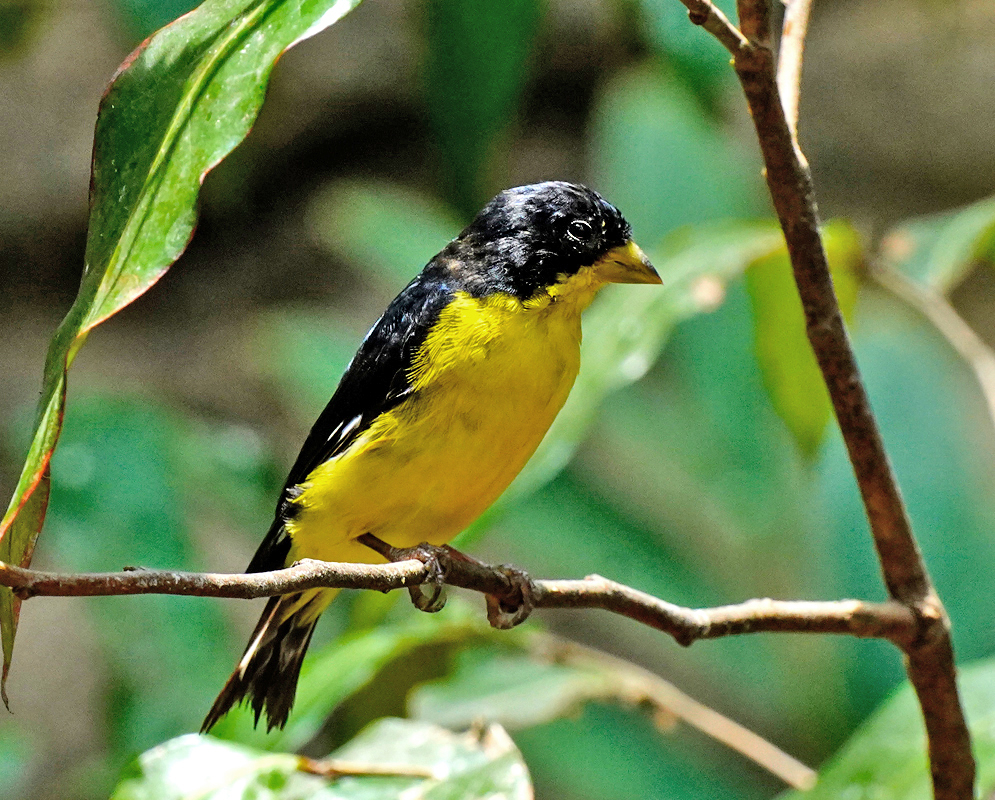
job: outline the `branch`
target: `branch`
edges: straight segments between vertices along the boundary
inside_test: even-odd
[[[813,0],[788,0],[783,21],[777,69],[777,84],[788,125],[794,142],[799,154],[803,156],[798,145],[797,133],[801,76],[805,41],[810,13]]]
[[[872,604],[855,601],[825,602],[783,602],[763,599],[712,609],[685,609],[596,575],[580,580],[529,580],[529,592],[538,608],[599,608],[626,616],[672,635],[680,643],[687,646],[697,640],[764,631],[799,632],[831,632],[908,642],[915,633],[915,620],[905,607],[895,603]],[[107,596],[161,594],[248,599],[287,594],[315,588],[344,588],[388,591],[418,584],[433,577],[429,566],[414,559],[385,564],[332,563],[306,559],[286,569],[252,574],[206,573],[136,569],[113,573],[63,574],[26,569],[0,562],[0,585],[10,587],[22,600],[37,596]],[[648,704],[659,713],[670,713],[753,760],[795,788],[811,788],[816,773],[761,737],[688,696],[655,674],[605,653],[543,633],[538,639],[549,658],[578,665],[593,662],[616,673],[611,694],[635,705]],[[446,583],[482,592],[506,592],[509,587],[508,569],[461,558],[461,553],[442,562]],[[338,762],[304,761],[302,769],[332,774],[380,774],[375,767],[345,767]],[[388,767],[382,774],[400,774],[396,768]]]
[[[669,634],[680,644],[687,646],[698,640],[761,632],[826,633],[847,634],[864,638],[885,638],[896,643],[909,642],[915,634],[914,617],[899,603],[869,603],[853,600],[819,602],[754,599],[738,604],[711,608],[693,609],[677,606],[632,588],[592,574],[583,580],[536,581],[536,608],[597,608],[625,616]]]
[[[305,559],[288,568],[269,572],[251,573],[198,573],[178,571],[131,568],[122,572],[66,574],[25,569],[0,561],[0,585],[8,587],[22,600],[37,596],[113,596],[143,594],[162,594],[242,599],[268,597],[317,588],[365,588],[384,591],[420,584],[427,579],[427,568],[422,562],[413,560],[389,564],[361,564],[325,562]]]
[[[740,29],[749,41],[734,52],[734,66],[752,115],[763,158],[768,188],[783,231],[806,320],[806,330],[829,393],[863,501],[888,594],[915,616],[920,634],[903,648],[907,656],[906,668],[922,709],[927,735],[935,800],[964,800],[973,797],[975,767],[969,734],[958,694],[949,619],[928,575],[861,378],[833,287],[819,225],[819,218],[810,171],[794,135],[794,125],[787,119],[775,76],[771,41],[769,0],[737,0]],[[797,68],[800,75],[801,50],[797,54]]]
[[[741,48],[749,46],[748,40],[738,28],[732,24],[722,11],[709,0],[680,0],[687,7],[690,21],[694,24],[702,27],[714,36],[734,57]]]
[[[889,639],[900,646],[908,646],[917,633],[914,617],[905,607],[895,602],[869,603],[852,600],[829,602],[750,600],[740,604],[707,609],[693,609],[677,606],[635,589],[595,575],[581,580],[531,580],[530,586],[535,608],[597,608],[624,616],[665,632],[685,647],[698,640],[757,632],[833,633]],[[331,563],[306,559],[286,569],[251,574],[201,573],[138,569],[115,573],[62,574],[25,569],[0,562],[0,584],[9,587],[22,599],[38,596],[99,596],[145,594],[163,594],[248,599],[287,594],[315,588],[360,588],[387,591],[419,584],[432,579],[431,570],[418,559],[386,564]],[[445,583],[487,594],[505,595],[512,590],[506,569],[469,561],[448,558],[443,565]]]
[[[912,607],[934,594],[893,473],[854,356],[833,287],[819,225],[819,219],[810,172],[797,158],[774,78],[772,53],[768,43],[759,43],[736,59],[735,67],[750,106],[766,168],[767,183],[784,233],[805,315],[808,336],[827,385],[863,499],[890,596]],[[763,0],[740,0],[741,15],[756,3],[765,7]]]
[[[596,649],[546,633],[536,636],[537,647],[532,648],[540,655],[551,660],[581,668],[594,668],[611,672],[612,678],[608,696],[634,706],[649,706],[657,720],[672,718],[679,719],[751,760],[794,788],[802,790],[810,789],[815,785],[817,776],[813,770],[754,732],[689,696],[656,674],[630,662]]]

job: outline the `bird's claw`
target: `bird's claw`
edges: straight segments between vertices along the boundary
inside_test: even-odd
[[[448,556],[448,550],[425,543],[409,548],[398,548],[390,545],[371,534],[367,533],[357,539],[391,562],[410,560],[420,560],[427,568],[427,580],[422,584],[409,586],[408,591],[414,606],[421,611],[432,613],[442,610],[446,603],[444,559]],[[422,588],[426,585],[431,585],[433,590],[429,594]]]
[[[447,564],[462,562],[498,572],[505,580],[506,587],[498,594],[486,594],[487,617],[491,626],[498,629],[511,629],[527,619],[535,607],[535,588],[530,576],[522,569],[508,565],[491,567],[447,545],[437,546],[425,543],[409,548],[393,547],[370,533],[357,537],[359,541],[392,562],[414,559],[426,564],[428,575],[422,584],[407,587],[413,604],[420,610],[431,613],[440,611],[446,604],[445,583]],[[429,585],[434,588],[430,595],[423,587]]]
[[[535,596],[533,583],[528,573],[521,569],[510,565],[500,565],[494,568],[507,579],[509,586],[508,592],[501,595],[486,594],[487,619],[492,627],[503,630],[513,628],[527,619],[535,607]]]
[[[445,570],[443,562],[445,550],[426,543],[403,551],[403,557],[396,560],[417,559],[424,563],[428,571],[427,579],[424,583],[407,587],[414,606],[419,610],[429,613],[435,613],[442,610],[446,606],[447,596],[445,582]],[[425,586],[431,586],[431,593],[425,591]]]
[[[434,585],[430,594],[425,592],[423,588],[424,584],[407,587],[412,603],[418,610],[429,613],[435,613],[442,610],[445,607],[447,599],[447,593],[444,585],[440,584]]]

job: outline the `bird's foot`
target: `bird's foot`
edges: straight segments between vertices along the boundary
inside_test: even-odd
[[[445,563],[448,557],[450,548],[436,546],[425,543],[409,548],[398,548],[390,545],[372,534],[368,533],[358,537],[359,541],[392,562],[411,560],[421,561],[426,566],[428,573],[427,580],[422,584],[409,586],[408,590],[413,604],[417,609],[429,613],[436,613],[444,608],[447,598],[445,583]],[[431,587],[431,591],[425,592],[425,586]]]
[[[535,589],[531,578],[524,570],[508,565],[490,566],[448,545],[437,546],[424,543],[411,548],[395,548],[370,533],[357,537],[359,541],[392,562],[414,559],[423,562],[428,570],[428,578],[423,584],[408,587],[414,606],[422,611],[436,612],[442,609],[446,603],[445,582],[450,571],[457,585],[478,588],[481,577],[492,586],[496,583],[503,584],[499,589],[485,594],[488,620],[492,627],[499,629],[509,629],[523,622],[535,608]],[[474,575],[478,576],[464,584],[460,578]],[[431,594],[425,591],[424,586],[432,586]]]
[[[493,594],[485,594],[488,620],[492,627],[504,630],[512,628],[525,621],[535,608],[535,592],[532,580],[526,571],[510,565],[497,565],[494,569],[504,576],[509,585],[509,590],[501,595]]]
[[[414,606],[419,610],[429,613],[435,613],[442,610],[446,606],[447,596],[445,581],[446,572],[444,562],[446,555],[445,549],[423,543],[417,546],[402,551],[403,557],[397,560],[417,559],[423,562],[428,570],[428,580],[422,584],[408,586],[409,595]],[[430,587],[430,591],[426,591],[426,587]]]

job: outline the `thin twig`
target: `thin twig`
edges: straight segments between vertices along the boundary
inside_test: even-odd
[[[555,661],[579,667],[594,667],[612,672],[611,697],[616,697],[631,705],[649,704],[656,712],[674,716],[746,757],[794,788],[805,790],[815,785],[816,772],[759,735],[689,696],[670,683],[654,673],[630,662],[596,649],[544,633],[537,640],[545,655]]]
[[[353,762],[336,759],[315,759],[303,756],[296,756],[299,771],[333,780],[345,777],[398,777],[405,778],[438,779],[442,777],[433,770],[415,765],[387,765]]]
[[[531,580],[531,590],[536,608],[597,608],[625,616],[667,633],[684,646],[703,639],[762,632],[833,633],[886,639],[906,647],[918,631],[910,611],[898,603],[869,603],[853,600],[821,602],[757,599],[734,605],[705,609],[682,608],[640,591],[595,575],[581,580]],[[142,594],[171,594],[248,599],[292,593],[315,588],[363,588],[386,591],[421,583],[433,577],[426,565],[416,559],[389,564],[345,564],[304,560],[287,569],[252,574],[204,573],[146,570],[105,573],[61,574],[24,569],[0,562],[0,585],[8,586],[24,599],[36,596],[98,596]],[[455,559],[444,564],[444,583],[488,594],[505,594],[509,588],[506,569]]]
[[[723,12],[709,0],[680,0],[687,8],[690,21],[694,24],[702,27],[714,36],[734,57],[740,49],[748,46],[748,40],[738,28],[730,22]]]
[[[786,119],[796,146],[802,156],[797,140],[798,128],[800,88],[805,40],[811,8],[813,0],[789,0],[786,5],[782,27],[777,70],[777,83]]]
[[[698,640],[761,632],[832,633],[888,639],[897,643],[909,641],[908,636],[915,635],[915,628],[909,626],[914,617],[899,603],[869,603],[853,600],[819,602],[754,599],[738,604],[712,608],[693,609],[677,606],[627,586],[593,575],[581,581],[535,581],[535,604],[537,608],[598,608],[628,617],[669,634],[679,643],[686,646]]]

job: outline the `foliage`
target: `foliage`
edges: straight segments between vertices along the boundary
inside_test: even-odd
[[[818,786],[811,792],[794,792],[785,796],[783,800],[820,800],[845,796],[854,800],[911,800],[929,796],[931,790],[928,765],[922,736],[912,734],[919,726],[920,712],[911,686],[905,684],[865,722],[844,747],[821,772]],[[982,796],[988,795],[995,784],[995,662],[987,660],[965,666],[960,671],[959,687],[972,738],[973,748],[979,766],[978,781]]]
[[[469,536],[494,557],[551,577],[600,573],[679,603],[708,606],[756,595],[877,598],[882,591],[856,487],[807,348],[778,229],[766,215],[755,157],[741,152],[713,110],[728,78],[726,53],[661,0],[642,0],[637,21],[650,53],[607,77],[595,98],[587,140],[591,181],[623,209],[667,284],[658,292],[612,287],[587,314],[582,374],[568,406],[526,472]],[[288,729],[267,735],[236,711],[209,738],[178,736],[196,725],[228,670],[242,637],[215,606],[195,599],[151,598],[86,600],[87,613],[112,678],[105,697],[108,751],[92,796],[103,794],[122,764],[144,751],[122,775],[114,797],[381,797],[528,796],[530,780],[517,749],[496,730],[476,738],[439,729],[497,720],[511,731],[542,792],[561,798],[768,797],[773,789],[749,765],[680,728],[664,737],[661,724],[618,693],[613,671],[561,663],[540,652],[538,624],[501,635],[485,628],[480,610],[453,602],[440,616],[417,615],[396,597],[363,596],[337,604],[328,614],[341,636],[311,654]],[[249,132],[273,62],[289,46],[335,21],[358,2],[213,1],[159,33],[125,65],[101,106],[95,152],[93,202],[86,271],[78,300],[53,341],[35,433],[0,544],[3,561],[28,562],[46,509],[49,457],[62,424],[66,371],[90,330],[154,284],[192,235],[200,180]],[[424,11],[424,109],[446,170],[438,194],[368,178],[334,181],[311,197],[305,220],[311,237],[372,297],[369,308],[286,308],[247,320],[242,354],[303,431],[319,410],[372,315],[449,238],[498,181],[529,80],[544,5],[532,0],[503,5],[431,0]],[[876,254],[844,220],[825,227],[835,275],[867,382],[925,553],[952,617],[961,658],[989,658],[995,650],[989,615],[976,596],[995,568],[992,427],[973,375],[927,320],[867,279],[864,266],[876,258],[930,289],[949,292],[991,251],[995,205],[988,199],[962,210],[895,226]],[[122,564],[199,569],[197,525],[206,504],[254,542],[265,525],[282,471],[259,438],[240,424],[204,420],[168,402],[112,392],[73,398],[52,466],[48,541],[66,569],[114,569]],[[684,650],[632,624],[590,615],[581,635],[633,654],[803,756],[817,758],[833,748],[900,680],[898,658],[881,644],[815,637],[726,640]],[[826,768],[820,791],[831,797],[876,786],[898,799],[926,781],[919,726],[908,689],[902,689]],[[447,778],[414,790],[411,778],[348,778],[334,784],[301,772],[300,749],[378,764],[447,766]],[[983,777],[991,783],[995,761],[985,722],[992,714],[990,662],[964,674]],[[0,734],[0,783],[15,787],[31,769],[33,743],[10,727]],[[17,606],[3,593],[4,650],[9,661]],[[457,135],[470,119],[473,136]]]
[[[43,522],[49,496],[49,463],[62,426],[68,370],[91,330],[145,292],[183,252],[192,234],[196,215],[196,201],[204,176],[246,136],[261,105],[272,64],[285,49],[329,26],[358,4],[360,0],[312,2],[299,5],[282,1],[211,0],[145,42],[125,63],[103,97],[96,125],[91,184],[91,210],[82,282],[77,299],[53,338],[45,367],[43,397],[38,410],[33,440],[18,484],[0,526],[0,557],[6,562],[28,566]],[[0,588],[0,624],[3,648],[2,693],[10,665],[20,604],[9,590]]]
[[[754,310],[757,357],[773,405],[788,427],[804,453],[811,457],[816,453],[832,413],[829,397],[805,333],[805,322],[786,251],[781,250],[751,265],[747,273],[747,285]],[[852,322],[859,284],[859,274],[863,254],[858,235],[849,225],[838,221],[824,227],[823,236],[835,288],[845,320]]]
[[[192,796],[209,800],[241,796],[270,800],[293,798],[300,800],[386,800],[400,796],[436,800],[477,797],[498,800],[527,800],[531,795],[527,770],[513,743],[497,725],[478,732],[456,734],[432,725],[409,720],[383,719],[332,755],[332,765],[340,761],[353,767],[367,765],[400,771],[413,768],[427,771],[432,777],[350,776],[341,778],[329,787],[327,780],[302,772],[302,758],[289,755],[274,755],[190,734],[170,741],[141,756],[112,796],[112,800],[179,800]]]

